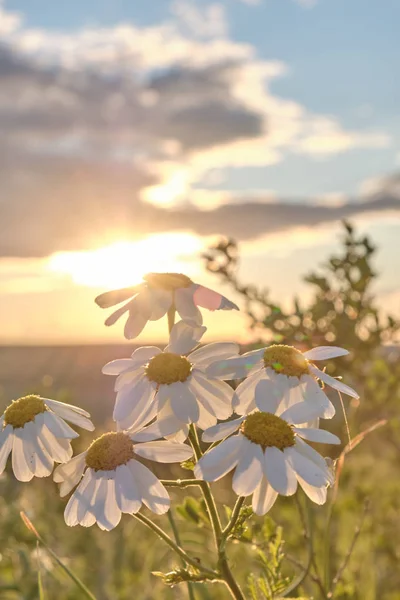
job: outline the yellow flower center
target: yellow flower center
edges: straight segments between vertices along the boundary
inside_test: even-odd
[[[187,288],[193,283],[191,279],[185,275],[178,273],[149,273],[142,278],[153,287],[170,291],[173,291],[180,288]]]
[[[173,383],[186,381],[191,374],[192,366],[187,358],[173,353],[164,352],[157,355],[150,360],[145,370],[147,378],[159,384],[169,385]]]
[[[282,345],[272,345],[264,351],[264,363],[266,368],[272,368],[277,373],[300,378],[303,375],[309,373],[308,361],[304,357],[301,352],[292,346]]]
[[[281,450],[295,445],[295,435],[291,426],[284,420],[277,416],[270,413],[261,412],[257,412],[248,416],[242,424],[240,429],[243,435],[247,437],[250,441],[263,447],[263,449],[270,447],[275,447]]]
[[[134,457],[133,444],[131,440],[127,434],[120,432],[111,432],[103,435],[92,442],[87,451],[86,458],[86,462],[87,466],[95,470],[114,470],[119,466],[125,464]]]
[[[44,402],[40,397],[34,395],[30,395],[14,401],[8,406],[4,413],[4,421],[6,425],[8,424],[15,428],[23,428],[26,423],[34,420],[37,415],[46,411],[46,406]]]

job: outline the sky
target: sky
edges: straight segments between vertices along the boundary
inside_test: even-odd
[[[105,315],[92,301],[99,292],[139,282],[147,271],[175,271],[187,273],[193,280],[232,295],[215,276],[206,273],[200,255],[220,235],[235,237],[239,244],[241,280],[269,287],[271,298],[288,305],[296,293],[306,302],[309,292],[301,278],[339,249],[340,222],[345,216],[379,245],[375,267],[381,272],[374,289],[381,307],[400,316],[400,81],[397,76],[400,45],[396,24],[400,21],[400,3],[396,0],[225,0],[210,2],[203,0],[73,0],[63,4],[45,0],[0,0],[0,344],[97,343],[122,341],[122,326],[103,327]],[[237,312],[205,315],[208,339],[249,339],[246,316]],[[138,341],[164,341],[167,324],[159,322],[148,326]]]

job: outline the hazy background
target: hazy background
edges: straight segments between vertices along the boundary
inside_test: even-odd
[[[277,301],[306,293],[300,277],[337,247],[338,221],[345,215],[380,246],[376,265],[381,273],[376,291],[383,307],[400,315],[400,114],[400,82],[398,76],[400,4],[395,0],[297,0],[226,0],[218,2],[179,0],[73,0],[62,4],[45,0],[0,0],[0,344],[90,343],[123,341],[121,327],[103,328],[104,313],[93,304],[93,297],[102,290],[137,282],[149,270],[182,270],[198,281],[215,286],[218,282],[205,273],[197,254],[218,234],[232,235],[240,242],[242,279],[268,285]],[[206,318],[210,337],[233,337],[247,342],[246,319],[236,312]],[[165,324],[157,323],[144,331],[139,342],[165,339]]]

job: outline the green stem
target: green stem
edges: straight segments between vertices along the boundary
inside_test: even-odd
[[[246,497],[238,497],[232,512],[232,514],[229,522],[225,528],[222,532],[222,537],[224,542],[226,540],[236,524],[238,518],[242,507]]]
[[[183,559],[186,563],[191,565],[206,575],[213,578],[217,579],[219,578],[218,573],[212,570],[202,566],[198,560],[191,557],[176,543],[170,538],[168,534],[149,519],[140,513],[137,513],[133,515],[136,519],[144,524],[160,537],[171,549]]]
[[[218,564],[221,576],[232,596],[236,600],[246,600],[231,571],[226,554],[225,547],[225,538],[223,533],[219,516],[211,489],[207,482],[203,482],[202,489],[204,498],[209,515],[214,535],[215,542],[218,553]],[[194,425],[190,425],[189,440],[193,448],[196,459],[199,461],[203,454],[200,446],[196,429]],[[240,506],[236,513],[238,516],[240,508]]]
[[[177,479],[179,480],[161,480],[161,482],[164,486],[173,487],[185,488],[186,487],[193,486],[202,487],[202,486],[204,482],[201,480],[191,479],[183,480]]]

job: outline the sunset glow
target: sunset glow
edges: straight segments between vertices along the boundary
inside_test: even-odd
[[[188,273],[192,275],[200,268],[198,263],[195,259],[204,247],[204,243],[201,239],[186,233],[168,233],[164,234],[153,235],[137,242],[125,241],[119,241],[105,247],[91,251],[77,252],[61,252],[51,255],[48,260],[48,270],[61,274],[69,275],[75,284],[92,287],[118,288],[134,284],[140,281],[144,274],[153,271],[159,272],[168,271]]]

